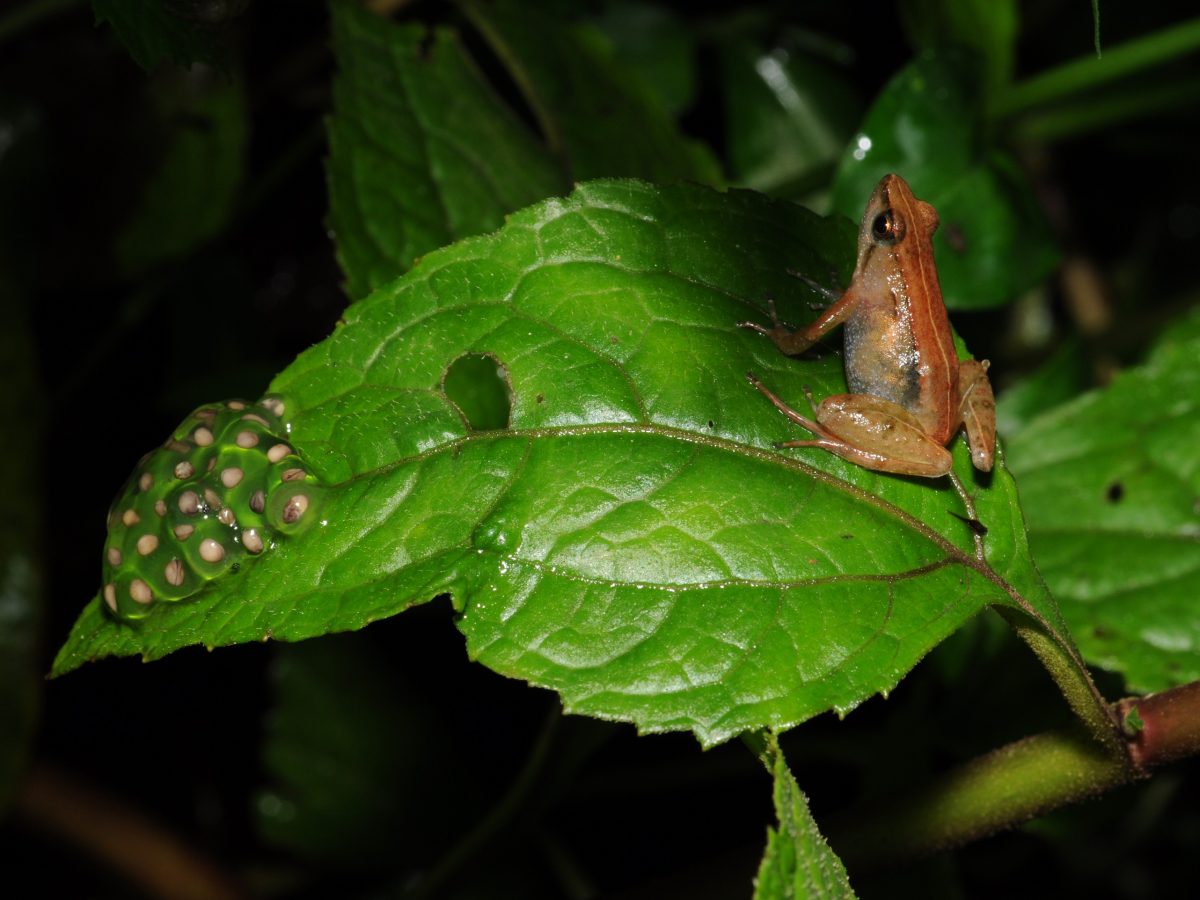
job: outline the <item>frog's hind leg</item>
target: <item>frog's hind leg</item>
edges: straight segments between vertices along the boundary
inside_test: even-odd
[[[925,434],[915,416],[893,402],[865,394],[842,394],[827,398],[814,408],[815,421],[798,413],[751,375],[747,375],[752,384],[788,418],[815,435],[815,439],[780,442],[776,447],[818,447],[865,468],[877,471],[926,477],[939,477],[950,471],[953,459],[948,451]]]

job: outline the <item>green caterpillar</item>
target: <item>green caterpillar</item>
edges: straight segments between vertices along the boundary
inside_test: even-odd
[[[297,532],[316,517],[322,487],[284,436],[282,399],[269,395],[256,405],[237,400],[203,406],[193,412],[163,445],[142,458],[110,510],[104,554],[102,595],[106,606],[119,620],[132,621],[146,617],[157,601],[177,601],[193,595],[213,579],[270,550],[283,537]]]

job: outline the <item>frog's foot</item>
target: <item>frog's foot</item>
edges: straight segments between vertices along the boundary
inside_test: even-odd
[[[828,438],[835,438],[815,421],[809,419],[797,412],[761,382],[753,372],[747,372],[746,376],[748,381],[782,413],[796,424],[817,435]],[[817,414],[817,409],[809,388],[806,384],[803,389],[812,409],[814,418]],[[775,446],[785,446],[778,442]]]
[[[771,327],[767,327],[751,321],[742,321],[737,323],[738,327],[747,328],[769,337],[777,348],[786,355],[795,355],[809,349],[815,341],[790,328],[779,319],[773,297],[767,297],[768,311],[771,321]]]
[[[791,334],[792,330],[782,323],[778,316],[775,302],[773,296],[767,296],[767,309],[771,322],[771,327],[769,328],[752,321],[739,321],[736,326],[753,330],[772,338],[777,333]]]

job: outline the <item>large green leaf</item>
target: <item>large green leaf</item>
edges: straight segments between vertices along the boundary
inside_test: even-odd
[[[1200,311],[1195,311],[1166,335],[1144,365],[1120,374],[1107,389],[1090,392],[1033,420],[1012,440],[1009,456],[1029,518],[1031,541],[1038,565],[1062,606],[1062,610],[1087,662],[1125,674],[1130,689],[1149,692],[1200,678],[1200,506],[1200,408],[1200,370]]]
[[[219,645],[268,638],[295,640],[360,627],[447,591],[453,596],[470,654],[497,671],[555,689],[574,712],[635,722],[644,730],[692,729],[706,744],[761,725],[783,728],[829,709],[848,710],[876,692],[886,692],[933,646],[988,603],[1024,604],[1053,620],[1053,605],[1029,563],[1013,483],[1003,468],[976,481],[962,441],[954,445],[957,471],[974,490],[992,567],[976,559],[961,502],[946,483],[870,473],[817,449],[776,453],[771,443],[797,433],[742,377],[749,368],[797,403],[806,383],[822,395],[846,389],[839,356],[792,361],[736,321],[764,317],[764,296],[776,296],[786,317],[810,317],[812,292],[785,273],[789,264],[811,273],[848,272],[855,234],[847,225],[753,193],[602,180],[514,215],[502,231],[429,254],[408,275],[351,307],[333,336],[301,355],[270,387],[286,401],[290,440],[328,487],[318,526],[289,538],[182,603],[160,603],[139,626],[119,625],[89,605],[55,664],[61,673],[101,655],[138,653],[152,659],[189,644]],[[473,432],[441,388],[443,374],[458,356],[486,353],[502,365],[512,398],[509,428]]]
[[[971,58],[957,53],[927,53],[917,58],[892,79],[870,109],[857,136],[843,158],[834,186],[834,209],[855,218],[861,213],[862,200],[882,175],[893,171],[907,179],[917,196],[935,205],[942,222],[933,240],[943,292],[949,308],[980,308],[1005,303],[1041,281],[1054,267],[1058,256],[1046,221],[1024,177],[1011,158],[987,143],[982,127],[977,68]]]
[[[358,298],[406,270],[417,256],[467,236],[496,229],[508,212],[564,190],[568,182],[560,165],[490,89],[452,32],[442,29],[430,33],[421,25],[396,25],[351,3],[334,3],[332,8],[334,52],[340,68],[334,84],[334,113],[329,122],[330,222],[351,297]]]
[[[805,797],[792,774],[774,736],[768,736],[764,757],[774,781],[773,798],[779,829],[769,828],[767,846],[755,883],[754,900],[852,900],[856,897],[840,859],[829,847],[813,819]]]

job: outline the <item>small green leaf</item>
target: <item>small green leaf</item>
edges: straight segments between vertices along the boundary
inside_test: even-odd
[[[535,15],[514,0],[500,0],[488,3],[465,3],[470,18],[511,73],[536,116],[552,151],[563,155],[573,181],[608,176],[632,176],[660,182],[687,180],[716,185],[722,181],[718,164],[706,147],[684,137],[650,90],[640,82],[633,71],[620,65],[606,36],[594,25],[566,23],[541,11]]]
[[[774,735],[769,735],[764,757],[774,781],[773,797],[779,828],[768,828],[767,847],[756,878],[754,900],[852,900],[856,897],[840,859],[829,847],[813,819],[805,797],[791,773]]]
[[[557,690],[572,712],[636,722],[644,731],[690,729],[707,745],[755,727],[784,728],[831,708],[842,713],[893,685],[930,649],[987,604],[1015,605],[1055,622],[1054,606],[1030,564],[1013,483],[1003,468],[976,480],[963,441],[952,446],[959,475],[974,490],[990,565],[976,559],[960,499],[944,480],[904,479],[866,471],[818,449],[776,452],[772,445],[798,431],[744,381],[748,369],[795,403],[808,383],[820,397],[846,390],[840,356],[794,361],[736,322],[766,317],[764,296],[776,296],[785,318],[811,318],[812,291],[786,272],[793,265],[814,276],[850,267],[855,235],[847,223],[748,192],[601,180],[512,216],[502,231],[428,254],[409,274],[349,308],[334,335],[300,356],[270,387],[284,399],[290,441],[326,489],[319,522],[208,585],[191,600],[158,603],[137,627],[119,626],[90,605],[55,663],[59,673],[103,655],[138,653],[152,659],[195,642],[211,646],[271,638],[294,640],[359,628],[444,592],[452,594],[471,655],[496,671]],[[512,406],[507,429],[475,431],[443,391],[445,373],[464,355],[484,355],[503,365]]]
[[[1136,705],[1131,705],[1123,720],[1123,726],[1126,736],[1131,737],[1135,737],[1143,731],[1145,727],[1145,722],[1142,718]]]
[[[196,62],[224,65],[226,50],[216,29],[220,24],[185,17],[179,13],[180,4],[170,4],[165,0],[93,0],[93,9],[97,25],[108,23],[133,59],[142,69],[149,71],[166,61],[185,68]]]
[[[1022,173],[1009,156],[983,142],[978,81],[971,58],[957,53],[926,53],[904,68],[877,98],[842,161],[834,186],[834,208],[857,221],[864,199],[882,175],[894,171],[907,179],[916,195],[936,207],[941,223],[934,240],[939,276],[947,307],[960,309],[990,307],[1007,302],[1045,278],[1059,260],[1048,225]]]
[[[407,270],[415,258],[454,240],[498,228],[505,214],[565,189],[568,182],[558,162],[542,147],[485,82],[453,33],[443,28],[430,32],[420,25],[396,25],[350,2],[332,5],[334,53],[339,67],[334,86],[334,112],[329,121],[331,226],[351,297],[358,298]]]
[[[171,71],[156,77],[152,83],[153,101],[162,128],[165,152],[144,186],[132,217],[115,237],[115,255],[126,276],[137,276],[154,264],[185,255],[226,227],[236,207],[245,172],[249,125],[242,80],[216,76],[207,71],[181,72]]]
[[[1163,338],[1145,364],[1120,374],[1107,389],[1090,392],[1033,420],[1009,443],[1008,460],[1019,479],[1035,556],[1088,663],[1123,673],[1131,691],[1154,691],[1200,678],[1200,628],[1194,611],[1200,588],[1200,455],[1194,450],[1200,443],[1200,377],[1195,362],[1200,356],[1200,312],[1193,312]]]

